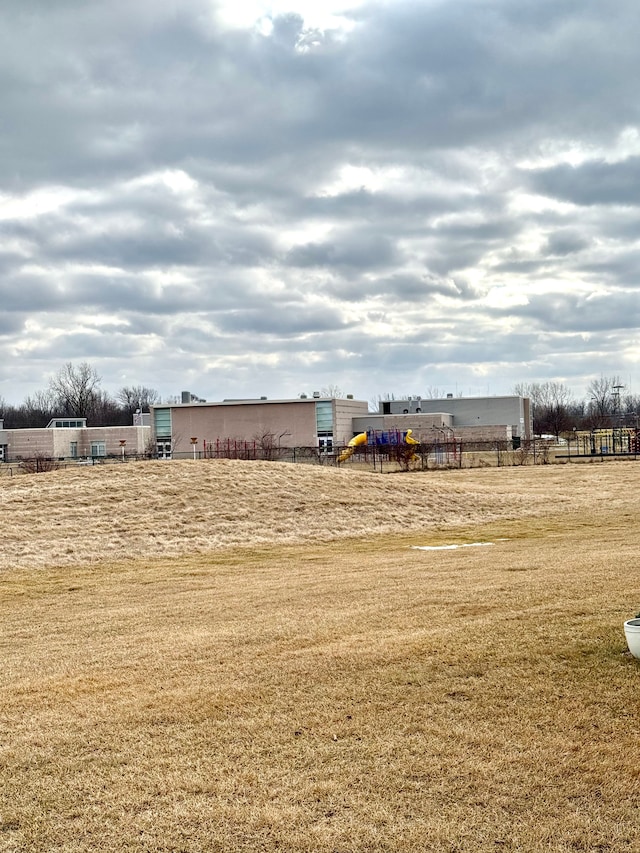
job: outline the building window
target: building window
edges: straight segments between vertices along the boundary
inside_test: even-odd
[[[155,433],[157,437],[171,436],[172,432],[172,426],[171,409],[167,407],[168,408],[162,408],[154,409],[153,413],[154,417],[154,421]]]
[[[318,446],[320,450],[325,453],[331,453],[333,449],[333,434],[326,434],[318,437]]]
[[[91,457],[106,457],[106,443],[103,441],[91,441]]]
[[[71,441],[70,444],[70,457],[74,459],[78,458],[78,442],[76,441]]]
[[[158,459],[172,459],[172,449],[170,440],[158,440],[156,443],[156,454]]]
[[[333,431],[333,406],[331,401],[323,401],[316,403],[316,427],[318,436],[319,435],[328,433]]]
[[[57,419],[50,421],[48,428],[86,428],[86,419]]]

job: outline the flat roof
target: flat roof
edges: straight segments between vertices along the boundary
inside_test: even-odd
[[[153,409],[166,408],[194,408],[218,406],[254,405],[287,404],[297,403],[299,404],[323,402],[346,402],[350,403],[357,402],[366,404],[366,401],[349,398],[319,397],[310,397],[301,397],[281,399],[246,398],[230,399],[225,399],[221,401],[192,402],[188,403],[176,403],[158,404],[149,407]]]

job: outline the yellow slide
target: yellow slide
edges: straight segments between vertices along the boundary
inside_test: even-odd
[[[420,444],[419,440],[414,439],[412,436],[412,429],[408,429],[406,432],[405,443],[413,445]]]
[[[341,453],[337,459],[340,463],[351,457],[354,453],[355,447],[367,443],[367,433],[364,432],[357,435],[350,440],[346,448]]]
[[[405,442],[408,445],[417,445],[421,443],[412,437],[412,429],[409,429],[406,431]],[[417,460],[418,458],[414,452],[411,457],[411,460]]]

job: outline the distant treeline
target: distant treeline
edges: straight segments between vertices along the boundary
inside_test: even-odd
[[[22,404],[16,406],[5,403],[0,397],[0,413],[6,429],[45,427],[53,417],[85,417],[89,426],[114,426],[131,424],[136,411],[149,411],[149,406],[161,403],[160,395],[155,389],[139,385],[120,388],[113,397],[101,387],[101,378],[90,364],[83,362],[77,365],[66,363],[50,381],[47,388],[25,398]],[[539,435],[547,434],[556,436],[576,430],[602,428],[637,427],[640,414],[640,396],[628,392],[618,376],[601,376],[588,385],[585,398],[577,399],[565,384],[553,381],[541,383],[522,383],[515,386],[513,393],[531,399],[534,434]],[[336,389],[335,396],[342,395]]]
[[[586,397],[578,400],[563,383],[553,382],[519,384],[514,389],[514,393],[529,398],[531,403],[534,433],[538,435],[550,434],[556,436],[576,430],[627,427],[637,427],[640,413],[640,396],[625,392],[625,387],[618,376],[606,377],[602,376],[588,384]]]
[[[143,386],[121,387],[113,397],[101,387],[101,379],[94,368],[84,362],[78,365],[66,363],[50,381],[47,388],[25,398],[22,404],[16,406],[8,404],[0,397],[0,413],[6,429],[35,428],[46,427],[51,419],[57,417],[69,417],[86,418],[88,426],[108,426],[131,425],[136,411],[148,411],[149,406],[161,402],[157,390]]]

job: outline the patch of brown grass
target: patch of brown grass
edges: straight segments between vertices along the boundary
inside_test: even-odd
[[[586,469],[510,469],[380,478],[361,474],[350,484],[340,476],[341,513],[357,520],[353,506],[375,507],[382,495],[401,503],[403,489],[423,501],[416,517],[390,511],[384,523],[397,525],[394,535],[288,544],[274,538],[197,555],[186,541],[182,557],[101,561],[55,567],[57,543],[39,564],[50,568],[5,570],[0,596],[2,626],[0,850],[39,851],[340,851],[631,851],[637,849],[640,774],[635,765],[640,717],[637,698],[639,665],[626,654],[621,624],[640,604],[637,571],[640,544],[632,485],[634,466],[609,465]],[[426,552],[408,545],[495,540],[492,547]],[[281,494],[285,481],[272,488],[262,481],[260,532],[278,515],[264,494]],[[101,511],[108,506],[106,480],[88,478]],[[305,490],[288,482],[286,501],[303,501]],[[440,522],[449,498],[456,523]],[[131,495],[123,478],[113,476],[119,494]],[[331,476],[312,483],[325,489],[329,506]],[[78,484],[59,471],[50,482]]]
[[[594,488],[611,509],[624,499],[625,490],[636,487],[636,467],[626,464],[478,470],[385,475],[270,462],[211,461],[152,462],[79,468],[0,480],[0,513],[4,538],[0,547],[0,568],[76,565],[90,562],[199,554],[222,548],[261,544],[285,544],[369,537],[385,533],[449,530],[465,525],[479,525],[492,521],[547,515],[551,507],[559,514],[591,505]]]

